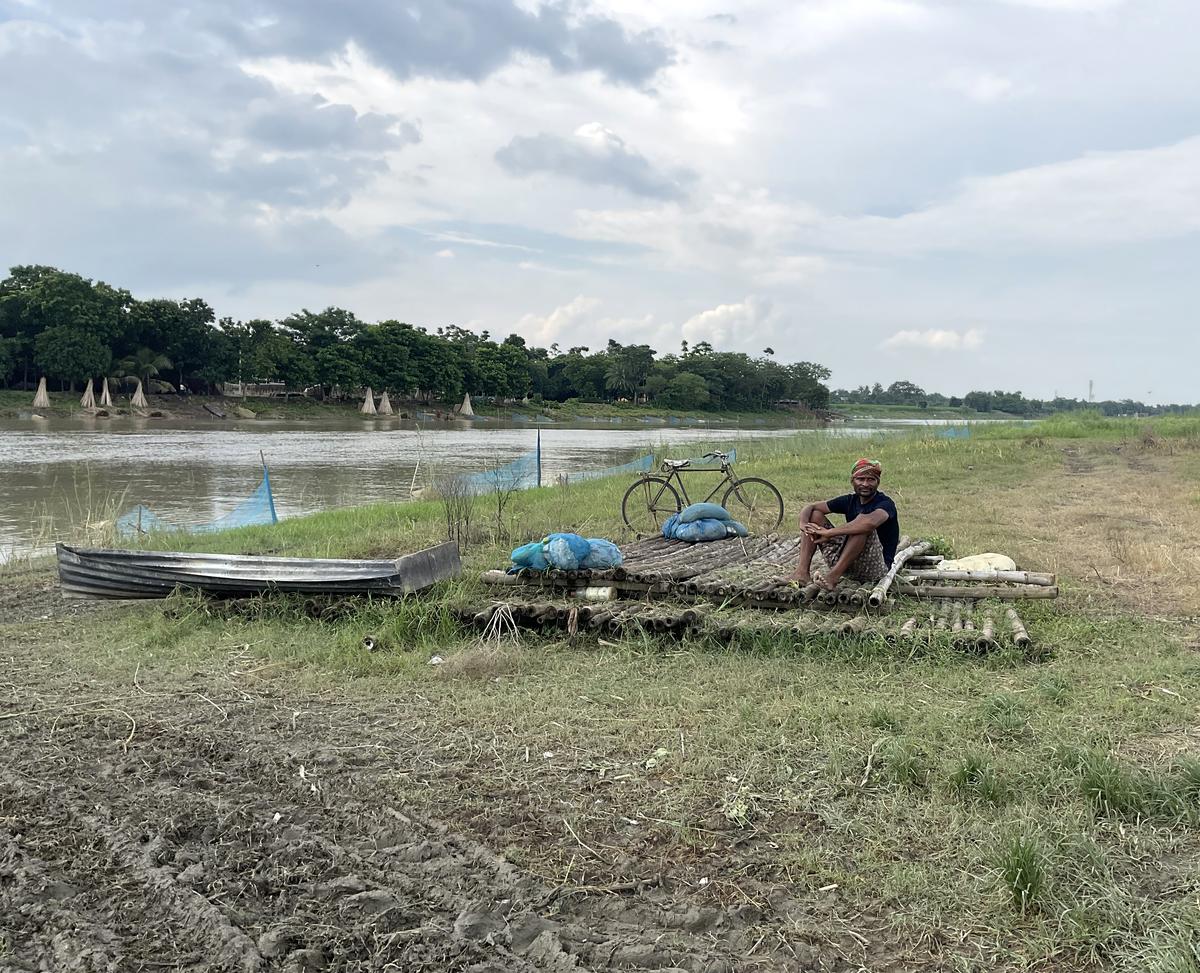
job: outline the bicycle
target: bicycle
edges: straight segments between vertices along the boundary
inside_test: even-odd
[[[683,482],[683,474],[716,472],[715,468],[690,468],[690,460],[667,460],[662,461],[660,472],[667,476],[644,474],[628,488],[622,500],[622,514],[625,524],[641,536],[660,533],[662,522],[692,503]],[[775,529],[782,522],[784,511],[783,499],[777,488],[767,480],[757,477],[740,478],[735,473],[726,452],[714,451],[705,454],[703,459],[718,459],[722,476],[703,502],[710,502],[720,491],[723,485],[729,484],[720,503],[734,519],[742,523],[753,533],[764,533]]]

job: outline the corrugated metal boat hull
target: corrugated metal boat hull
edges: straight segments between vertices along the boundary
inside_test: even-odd
[[[224,598],[275,592],[292,592],[312,594],[373,594],[393,596],[414,592],[462,573],[457,544],[449,542],[392,560],[366,560],[270,557],[264,556],[80,548],[57,544],[58,566],[64,596],[73,598],[124,599],[165,598],[180,586]]]

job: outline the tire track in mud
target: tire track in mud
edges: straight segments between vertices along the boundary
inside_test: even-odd
[[[110,741],[56,727],[60,747],[91,750],[68,778],[47,784],[41,774],[0,774],[0,849],[0,914],[24,917],[10,933],[9,951],[0,961],[17,961],[16,969],[194,969],[238,971],[399,970],[543,971],[672,969],[711,973],[756,965],[743,957],[757,937],[725,911],[672,900],[565,898],[476,842],[386,805],[369,785],[372,774],[303,771],[288,752],[257,737],[144,718],[128,754]],[[766,954],[755,959],[771,967],[806,968]],[[80,945],[74,965],[60,962],[66,941]]]

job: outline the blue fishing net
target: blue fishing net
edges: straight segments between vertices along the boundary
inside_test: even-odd
[[[278,521],[267,471],[264,469],[262,480],[256,490],[232,510],[213,521],[197,524],[176,524],[165,520],[143,505],[139,505],[117,518],[116,525],[117,533],[124,536],[163,531],[178,531],[188,533],[205,533],[227,530],[245,526],[274,524]]]
[[[475,494],[502,493],[512,490],[532,488],[539,485],[539,454],[537,449],[521,456],[509,463],[496,468],[480,472],[460,475],[459,479],[467,491]]]
[[[647,472],[653,468],[654,454],[648,454],[627,463],[596,470],[572,471],[561,476],[568,482],[573,482],[631,473]]]

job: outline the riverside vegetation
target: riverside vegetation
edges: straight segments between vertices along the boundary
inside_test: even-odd
[[[907,534],[949,538],[959,554],[999,549],[1027,568],[1057,572],[1064,593],[1055,603],[1025,603],[1021,613],[1042,650],[1035,661],[1011,652],[968,658],[939,643],[897,644],[850,638],[785,648],[752,634],[725,647],[700,642],[523,636],[483,642],[453,626],[444,607],[491,596],[473,578],[505,561],[509,547],[557,528],[620,539],[621,479],[531,491],[454,514],[464,543],[465,577],[426,597],[386,603],[272,599],[213,604],[187,595],[148,605],[61,606],[45,566],[17,565],[0,576],[0,655],[6,659],[0,729],[9,758],[0,816],[11,835],[41,822],[43,860],[88,860],[96,817],[157,847],[155,862],[182,883],[193,860],[208,870],[190,885],[266,959],[280,912],[293,909],[293,946],[322,942],[327,963],[392,959],[430,970],[466,955],[465,904],[437,914],[461,875],[417,901],[395,929],[359,924],[343,898],[327,904],[300,863],[279,864],[271,814],[303,835],[328,875],[371,860],[353,840],[363,820],[437,821],[416,861],[473,861],[506,896],[507,945],[529,969],[547,969],[516,932],[516,913],[553,925],[557,943],[595,968],[673,967],[873,970],[1200,970],[1200,724],[1195,703],[1200,694],[1200,420],[1121,422],[1083,414],[1029,426],[990,426],[965,439],[882,437],[876,442],[813,438],[740,444],[738,470],[779,484],[792,518],[804,500],[840,492],[855,455],[878,455]],[[429,501],[348,509],[218,536],[154,541],[169,546],[319,556],[376,556],[414,549],[446,536],[446,509]],[[0,953],[21,960],[18,911],[0,910]],[[201,934],[188,926],[160,950],[192,949]],[[516,882],[479,849],[500,853],[526,877]],[[77,937],[90,912],[71,899]],[[445,833],[477,844],[447,852]],[[122,919],[97,912],[120,937]]]

